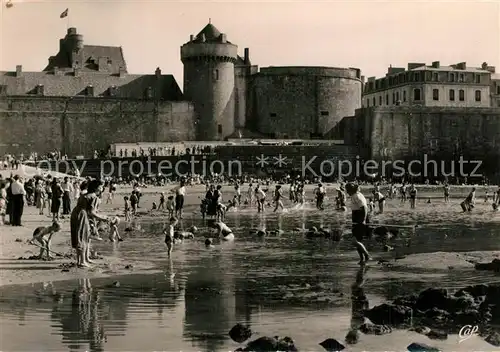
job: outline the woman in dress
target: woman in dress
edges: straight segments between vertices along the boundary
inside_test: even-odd
[[[70,221],[71,237],[71,242],[72,248],[76,249],[77,255],[77,265],[80,267],[88,267],[90,264],[90,252],[89,241],[92,234],[91,221],[104,221],[109,222],[108,218],[97,213],[97,208],[99,201],[99,197],[103,190],[101,182],[97,180],[93,180],[88,183],[86,193],[81,195],[76,206],[72,212]]]

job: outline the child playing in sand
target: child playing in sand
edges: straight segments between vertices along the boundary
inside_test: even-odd
[[[158,207],[155,201],[154,203],[153,201],[152,206],[152,211],[157,210]]]
[[[258,208],[258,212],[264,212],[265,208],[266,193],[260,187],[260,185],[256,185],[258,186],[255,189],[255,194],[257,201]]]
[[[34,230],[33,237],[30,243],[38,242],[40,245],[40,250],[39,259],[43,259],[46,253],[46,259],[51,259],[50,252],[50,245],[52,236],[57,232],[61,230],[60,224],[55,220],[50,226],[44,227],[38,227]]]
[[[166,209],[169,213],[169,217],[172,218],[174,215],[175,207],[175,203],[174,198],[173,196],[169,196],[167,199],[166,205]]]
[[[117,217],[116,217],[110,222],[109,227],[110,229],[109,238],[111,242],[116,242],[116,240],[121,241],[119,242],[123,241],[123,240],[120,235],[118,229],[118,225],[120,221],[121,220]]]
[[[168,257],[170,257],[173,249],[175,231],[175,227],[178,222],[176,218],[172,217],[170,219],[168,227],[164,230],[165,238],[165,244],[167,245],[167,249]]]
[[[375,209],[375,205],[372,198],[369,198],[368,203],[368,213],[372,213]]]
[[[129,199],[129,197],[125,196],[124,199],[124,210],[125,220],[126,222],[130,222],[131,218],[131,207]]]
[[[461,203],[461,205],[463,212],[471,212],[475,205],[475,193],[476,189],[474,188],[473,187],[471,191],[465,200]]]
[[[233,233],[231,229],[224,223],[220,221],[214,223],[213,226],[217,231],[218,229],[218,234],[221,238],[222,240],[227,241],[231,241],[235,238]]]

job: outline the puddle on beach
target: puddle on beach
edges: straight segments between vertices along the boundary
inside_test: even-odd
[[[350,287],[354,282],[358,271],[357,258],[349,242],[332,243],[325,240],[305,240],[294,228],[323,225],[327,227],[346,222],[346,215],[328,211],[318,213],[308,208],[291,210],[281,214],[268,214],[265,218],[251,211],[229,212],[226,222],[235,232],[237,241],[206,250],[202,238],[176,246],[171,263],[166,259],[162,231],[164,218],[140,218],[138,222],[142,231],[122,232],[126,241],[113,247],[108,243],[97,243],[95,247],[104,257],[128,257],[133,261],[149,261],[164,271],[157,274],[137,274],[112,278],[7,286],[0,289],[0,351],[149,351],[154,350],[183,351],[232,351],[241,346],[228,338],[228,331],[238,322],[249,324],[254,332],[253,338],[278,335],[292,337],[300,351],[322,351],[318,343],[327,338],[335,338],[342,342],[349,329],[351,316]],[[413,211],[402,209],[397,201],[392,201],[386,214],[375,219],[382,223],[421,223],[413,235],[408,233],[394,243],[406,254],[442,251],[446,252],[497,250],[500,236],[499,214],[492,213],[486,205],[478,207],[474,214],[461,214],[454,206],[437,202]],[[429,287],[461,288],[469,284],[497,281],[493,274],[468,270],[409,270],[396,277],[387,275],[374,261],[366,275],[365,291],[372,306],[401,294],[417,292]],[[447,341],[433,341],[422,335],[406,331],[396,331],[384,336],[361,335],[358,345],[348,346],[348,351],[403,351],[411,342],[422,342],[449,351],[495,350],[477,336],[459,344],[458,336],[450,335]],[[262,226],[270,230],[282,228],[284,235],[260,239],[248,233],[248,229]],[[202,230],[204,226],[198,215],[187,215],[182,224],[186,228],[194,224]],[[388,256],[375,243],[370,243],[374,257]],[[413,238],[409,248],[402,244],[409,235]]]

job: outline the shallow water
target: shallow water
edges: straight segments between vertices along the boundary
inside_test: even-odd
[[[230,351],[240,346],[227,337],[228,330],[237,322],[248,323],[255,332],[254,337],[265,335],[292,336],[300,350],[315,351],[323,349],[317,344],[330,336],[342,341],[349,329],[351,316],[350,287],[355,281],[358,270],[357,257],[348,241],[334,243],[324,240],[306,240],[295,228],[323,225],[329,227],[346,224],[348,214],[326,211],[318,213],[308,204],[305,209],[297,209],[278,214],[257,215],[252,209],[229,213],[226,222],[235,232],[238,240],[206,249],[203,243],[203,234],[198,235],[198,239],[176,246],[172,262],[166,259],[162,233],[164,217],[142,217],[137,224],[142,230],[122,233],[126,241],[113,246],[107,242],[94,245],[104,257],[129,257],[132,261],[141,260],[150,262],[164,270],[162,274],[143,274],[107,279],[85,280],[5,287],[0,290],[0,351],[147,351],[154,350],[183,351]],[[449,205],[434,200],[432,204],[422,204],[414,211],[394,200],[388,207],[386,214],[374,218],[381,223],[420,224],[414,233],[407,231],[394,243],[398,254],[451,251],[498,250],[500,213],[493,213],[487,205],[480,205],[473,214],[460,214],[457,204]],[[408,270],[402,273],[386,272],[374,263],[366,274],[365,292],[372,306],[400,294],[415,292],[436,285],[453,289],[472,283],[497,281],[493,274],[468,270]],[[349,347],[349,351],[402,350],[412,342],[422,342],[450,351],[494,350],[492,346],[475,336],[459,344],[458,336],[450,336],[447,341],[431,341],[427,337],[406,331],[396,331],[386,336],[361,336],[358,344]],[[248,233],[248,229],[263,226],[270,230],[281,228],[286,232],[280,236],[258,239]],[[188,215],[181,225],[186,228],[194,224],[205,232],[204,223],[195,215]],[[374,257],[393,255],[381,251],[379,244],[368,243]],[[313,287],[324,287],[328,297],[319,298]],[[302,299],[291,299],[288,292],[303,292]],[[411,237],[411,246],[404,245]],[[120,283],[119,287],[112,286],[115,281]]]

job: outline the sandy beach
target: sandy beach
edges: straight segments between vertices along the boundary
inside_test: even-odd
[[[160,271],[151,261],[131,261],[124,258],[104,258],[96,260],[96,264],[93,268],[85,270],[74,268],[67,265],[74,260],[69,258],[71,254],[69,238],[69,217],[62,219],[62,230],[53,237],[52,250],[64,255],[51,261],[44,261],[26,258],[37,255],[40,249],[27,243],[32,237],[33,230],[39,226],[46,226],[51,223],[51,219],[48,215],[41,216],[34,207],[25,207],[22,227],[0,226],[0,286],[72,279],[106,277],[144,272]],[[398,261],[392,265],[392,271],[396,276],[398,271],[405,272],[408,268],[425,270],[432,269],[449,269],[474,268],[469,261],[489,261],[499,256],[500,252],[443,253],[432,253],[412,254]],[[194,213],[185,216],[199,216],[196,212],[199,199],[204,194],[204,186],[190,186],[186,204],[188,209]],[[108,215],[119,215],[122,195],[127,194],[132,190],[128,187],[119,187],[114,205],[102,205],[102,212]],[[151,187],[143,188],[144,197],[146,201],[141,211],[144,212],[155,198],[154,194],[169,190],[174,186],[170,185],[165,187]],[[441,197],[440,186],[419,186],[421,198]],[[452,189],[452,195],[458,207],[458,198],[465,196],[471,186],[459,186]],[[154,213],[150,215],[163,221],[167,218],[166,214]],[[486,188],[481,186],[477,193],[479,198]],[[331,195],[335,185],[328,185],[327,188]],[[307,191],[311,194],[313,186],[309,185]],[[496,188],[489,186],[490,193]],[[229,189],[228,185],[223,189]],[[368,186],[363,187],[367,190]]]

